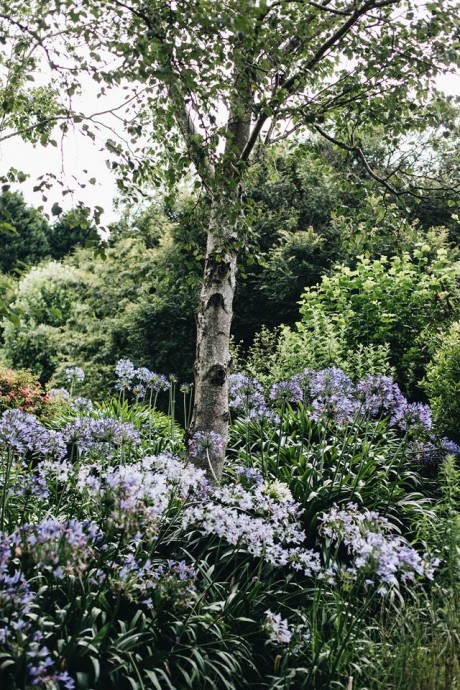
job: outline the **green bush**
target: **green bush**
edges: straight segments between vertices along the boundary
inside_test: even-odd
[[[34,264],[50,255],[50,248],[49,241],[50,227],[44,217],[34,208],[27,206],[21,194],[4,191],[0,196],[0,239],[2,247],[0,259],[0,270],[6,273],[11,273],[19,268],[23,268],[25,264]]]
[[[358,356],[369,369],[371,364],[380,372],[384,366],[384,348],[388,348],[389,362],[396,372],[397,379],[409,395],[416,392],[440,333],[460,314],[460,293],[459,289],[460,263],[452,261],[446,249],[439,249],[433,254],[429,245],[422,245],[415,251],[390,258],[382,257],[373,261],[360,256],[355,269],[340,265],[328,276],[323,277],[321,284],[305,291],[300,304],[301,321],[295,329],[285,329],[279,342],[276,358],[279,364],[278,374],[290,374],[307,366],[334,364],[348,371],[353,368],[353,358]]]
[[[16,322],[6,321],[4,329],[4,341],[3,352],[8,364],[16,368],[27,367],[44,383],[49,380],[56,368],[59,361],[68,359],[72,346],[72,339],[68,337],[68,325],[75,316],[79,299],[91,279],[90,275],[76,268],[55,262],[51,262],[46,265],[34,268],[20,281],[15,301],[11,307],[21,316]]]
[[[321,312],[313,314],[308,324],[298,323],[295,331],[286,326],[271,331],[264,327],[257,334],[245,357],[239,356],[241,360],[241,369],[249,375],[258,378],[266,388],[276,381],[290,377],[302,371],[306,368],[318,370],[332,366],[340,368],[354,380],[358,380],[368,373],[393,376],[394,369],[389,362],[389,344],[358,344],[354,349],[350,349],[346,336],[346,331],[343,324],[336,325]]]
[[[435,422],[440,430],[456,440],[460,440],[460,322],[454,322],[450,328],[440,339],[439,346],[427,368],[427,374],[424,383],[433,411]]]
[[[112,388],[113,379],[110,372],[116,361],[127,355],[139,364],[164,372],[175,371],[182,380],[191,380],[195,346],[193,334],[195,328],[194,311],[197,289],[186,281],[187,272],[183,250],[172,239],[172,225],[163,219],[162,236],[154,242],[143,236],[127,237],[122,234],[100,255],[89,249],[80,249],[60,263],[52,262],[33,269],[20,282],[12,307],[20,317],[13,322],[5,322],[4,358],[14,367],[30,367],[42,382],[49,381],[53,387],[65,384],[64,370],[67,366],[82,365],[88,374],[80,392],[98,399]]]

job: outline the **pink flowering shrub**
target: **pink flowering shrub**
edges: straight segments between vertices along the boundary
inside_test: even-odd
[[[50,401],[49,395],[44,391],[38,380],[31,372],[24,370],[15,371],[4,366],[0,365],[0,412],[9,409],[18,409],[40,415],[43,412]]]

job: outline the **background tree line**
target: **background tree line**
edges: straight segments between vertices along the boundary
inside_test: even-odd
[[[399,204],[384,196],[376,182],[355,179],[361,173],[328,145],[315,141],[293,148],[281,144],[257,162],[246,182],[246,203],[250,211],[250,232],[245,239],[247,251],[240,268],[233,331],[235,365],[271,382],[309,366],[316,368],[334,365],[358,376],[371,369],[394,373],[409,397],[422,400],[440,384],[426,384],[427,366],[431,372],[444,337],[452,345],[450,326],[459,318],[457,201],[453,195],[442,204],[435,198],[411,199]],[[3,359],[13,367],[28,367],[45,382],[60,386],[66,366],[79,363],[87,368],[86,392],[97,398],[110,388],[112,363],[125,356],[163,373],[174,372],[182,382],[193,380],[195,316],[202,271],[207,210],[186,186],[140,208],[127,203],[121,220],[113,226],[103,252],[94,252],[95,227],[82,209],[63,214],[52,225],[18,195],[6,190],[0,198],[3,217],[12,228],[4,235],[3,282],[17,318],[4,322]],[[452,165],[441,158],[447,176]],[[19,282],[11,277],[20,269]]]

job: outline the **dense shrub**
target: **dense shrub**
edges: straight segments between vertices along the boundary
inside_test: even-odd
[[[7,273],[11,273],[16,270],[23,270],[25,264],[35,264],[42,260],[50,255],[49,235],[50,227],[44,217],[35,209],[26,204],[21,194],[4,191],[0,196],[0,238],[2,249],[0,260],[0,271]]]
[[[430,363],[427,368],[427,374],[424,385],[431,403],[438,428],[456,440],[460,440],[460,322],[456,322],[451,325],[450,329],[439,338],[439,344]]]
[[[50,379],[60,361],[64,360],[69,361],[69,354],[72,350],[73,344],[69,336],[68,324],[79,323],[78,310],[79,301],[91,280],[91,275],[79,269],[53,262],[33,269],[20,281],[16,297],[12,307],[21,314],[19,320],[5,322],[3,352],[8,363],[15,368],[28,367],[44,383]]]
[[[450,260],[447,250],[437,250],[432,257],[430,247],[422,246],[411,255],[407,253],[389,259],[385,257],[373,260],[360,257],[355,269],[340,265],[316,287],[307,289],[303,296],[300,307],[301,320],[294,329],[284,329],[276,354],[278,376],[284,370],[287,375],[310,364],[349,366],[350,360],[360,347],[365,354],[369,366],[373,360],[378,370],[384,365],[385,347],[389,349],[389,364],[395,369],[398,380],[409,394],[416,393],[440,332],[458,316],[460,308],[459,276],[460,264]]]
[[[241,367],[250,375],[258,377],[265,386],[269,386],[279,379],[295,375],[305,368],[320,369],[332,366],[340,368],[356,381],[367,373],[392,375],[394,370],[389,361],[389,345],[359,344],[352,350],[347,341],[345,329],[342,324],[339,328],[322,314],[313,314],[307,328],[302,328],[299,324],[296,331],[284,326],[274,331],[263,328],[256,336],[252,345],[243,357],[240,353]]]
[[[15,408],[39,415],[49,404],[49,397],[45,392],[36,377],[32,375],[29,371],[15,371],[0,365],[0,412]]]
[[[20,317],[11,323],[5,322],[4,357],[13,367],[30,367],[43,382],[51,380],[51,385],[60,386],[65,382],[63,373],[68,366],[84,364],[88,374],[81,392],[99,398],[111,389],[112,382],[111,371],[116,361],[124,354],[147,366],[165,372],[174,370],[182,380],[190,380],[194,356],[194,312],[197,289],[185,282],[186,269],[182,262],[180,249],[175,246],[171,237],[171,224],[166,224],[162,238],[150,248],[148,238],[131,238],[121,237],[106,250],[105,256],[96,256],[91,249],[80,249],[62,263],[52,262],[35,268],[21,280],[12,307],[18,311]],[[180,279],[179,270],[174,271],[172,265],[181,265],[184,279]],[[180,348],[181,358],[176,357]]]

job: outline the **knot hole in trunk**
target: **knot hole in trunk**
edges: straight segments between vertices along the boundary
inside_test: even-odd
[[[209,369],[208,374],[208,378],[211,384],[218,386],[223,386],[225,382],[226,378],[227,370],[225,366],[220,364],[215,364]]]
[[[226,311],[225,307],[225,303],[223,295],[220,293],[216,292],[211,295],[208,300],[207,304],[207,308],[221,308],[225,311]]]

